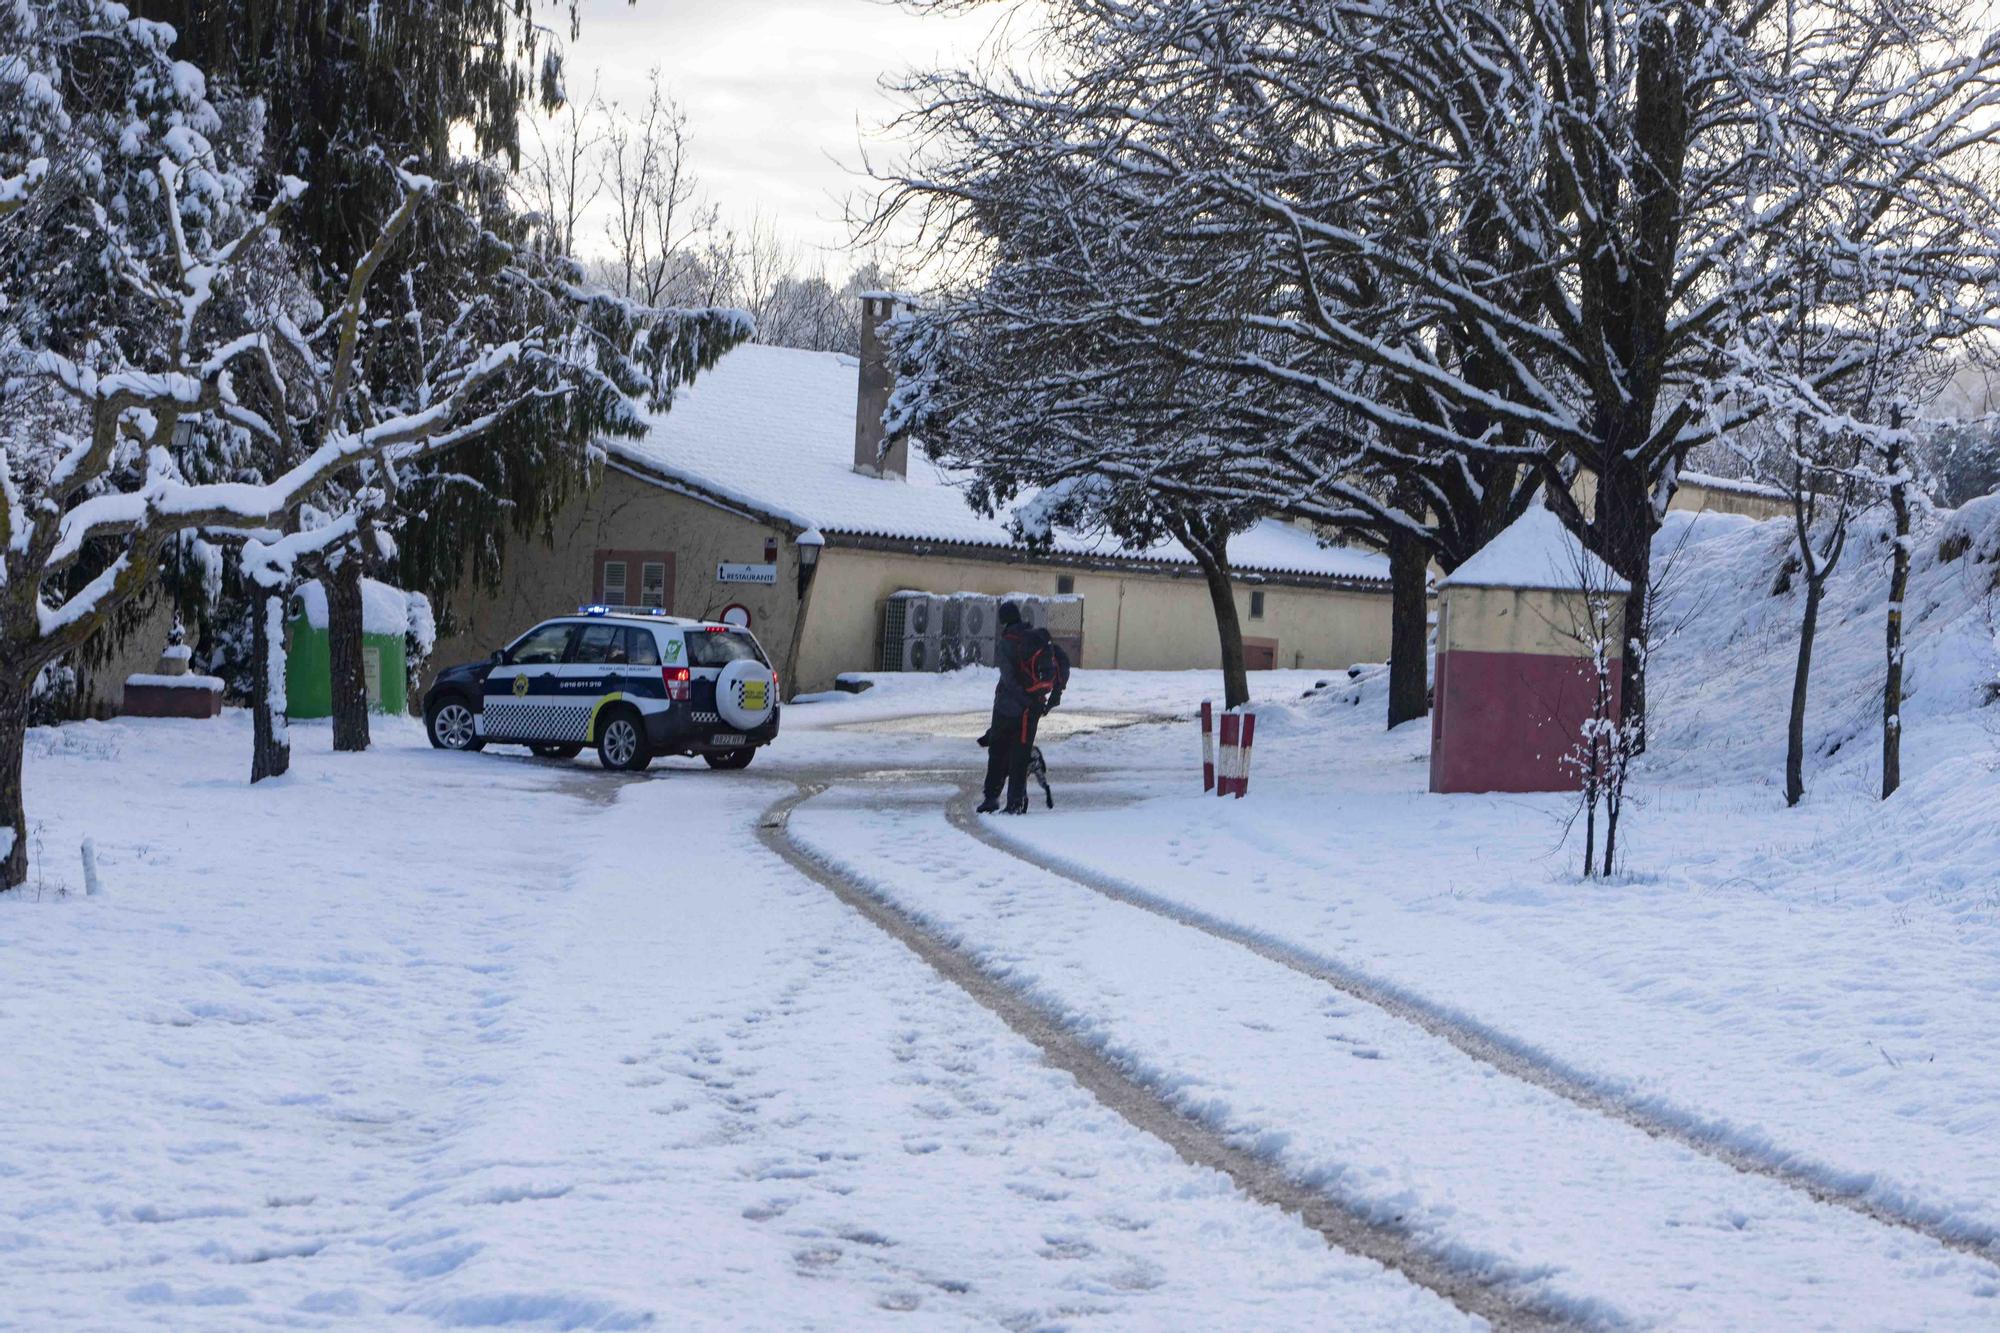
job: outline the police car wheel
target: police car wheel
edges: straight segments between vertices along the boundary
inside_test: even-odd
[[[604,719],[598,728],[597,747],[600,760],[604,768],[621,771],[638,771],[646,768],[652,758],[642,723],[634,713],[618,712]]]
[[[561,744],[535,744],[530,747],[533,754],[538,757],[565,760],[573,759],[580,754],[583,748],[582,744],[565,743]]]
[[[482,749],[485,741],[478,736],[470,708],[459,698],[447,698],[431,707],[427,721],[427,731],[431,744],[438,749],[470,752]]]
[[[739,770],[747,767],[751,762],[756,752],[756,747],[748,746],[724,751],[703,753],[703,759],[711,768],[721,770]]]

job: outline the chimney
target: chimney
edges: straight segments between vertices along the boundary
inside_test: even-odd
[[[915,309],[909,298],[882,292],[861,293],[860,361],[855,424],[854,471],[868,476],[903,479],[907,476],[908,441],[898,441],[885,456],[882,452],[884,433],[883,417],[895,380],[880,327],[896,315],[898,308]]]

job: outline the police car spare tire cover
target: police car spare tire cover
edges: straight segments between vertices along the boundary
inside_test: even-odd
[[[771,669],[751,659],[737,659],[724,667],[717,682],[717,710],[722,719],[738,730],[749,731],[763,724],[770,718],[775,703]]]

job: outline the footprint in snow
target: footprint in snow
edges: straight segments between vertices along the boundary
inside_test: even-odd
[[[839,1262],[845,1252],[838,1245],[823,1244],[804,1248],[794,1253],[794,1261],[802,1270],[811,1271],[827,1268]]]
[[[1038,1253],[1045,1259],[1066,1261],[1086,1259],[1098,1253],[1097,1247],[1080,1237],[1045,1236],[1045,1246]]]
[[[839,1232],[840,1239],[856,1244],[876,1248],[893,1248],[897,1243],[881,1233],[866,1228]]]

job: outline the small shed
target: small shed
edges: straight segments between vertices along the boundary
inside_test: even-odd
[[[428,599],[378,581],[363,579],[363,663],[370,711],[400,715],[409,712],[406,639],[413,634],[424,639],[431,622]],[[298,720],[331,717],[332,703],[328,609],[325,589],[317,580],[300,585],[293,599],[286,676],[288,715]]]
[[[1430,779],[1432,792],[1531,792],[1575,789],[1579,775],[1565,757],[1573,753],[1596,703],[1595,643],[1605,643],[1611,684],[1610,716],[1618,715],[1626,581],[1584,548],[1553,513],[1538,504],[1440,583]]]

